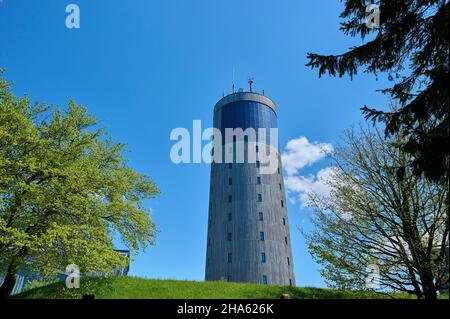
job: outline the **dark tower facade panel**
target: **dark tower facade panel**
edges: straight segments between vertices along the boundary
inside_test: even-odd
[[[281,161],[276,172],[272,174],[262,174],[257,163],[246,163],[212,163],[211,171],[206,268],[205,279],[209,281],[224,280],[230,281],[280,285],[295,285],[289,228]],[[270,143],[269,128],[277,128],[276,105],[268,98],[259,94],[248,92],[240,92],[226,96],[217,103],[214,110],[214,127],[220,129],[225,140],[225,128],[240,129],[254,128],[257,132],[259,128],[267,128],[266,143]],[[249,146],[245,144],[246,151]]]

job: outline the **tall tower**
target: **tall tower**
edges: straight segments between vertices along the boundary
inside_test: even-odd
[[[212,163],[211,172],[206,269],[205,279],[209,281],[225,280],[229,281],[279,285],[295,285],[294,271],[284,185],[280,160],[274,174],[261,174],[259,161],[250,163],[246,155],[244,163]],[[262,94],[240,91],[226,96],[215,104],[214,113],[214,127],[220,130],[224,137],[226,128],[259,129],[277,128],[276,105],[272,100]],[[277,148],[277,159],[281,159]],[[264,150],[255,149],[258,153]]]

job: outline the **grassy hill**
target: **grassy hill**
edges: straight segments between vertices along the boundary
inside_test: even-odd
[[[80,298],[85,294],[94,294],[95,298],[116,299],[215,299],[223,298],[228,299],[234,298],[239,299],[279,299],[282,294],[288,293],[292,298],[305,299],[363,299],[390,298],[384,295],[368,292],[341,291],[328,289],[275,286],[221,282],[201,282],[166,280],[154,280],[131,277],[121,277],[117,278],[86,278],[82,280],[80,289],[66,289],[64,283],[58,283],[43,287],[34,289],[14,297],[17,298],[57,299],[66,298]],[[395,294],[395,298],[408,298],[408,296],[401,294]]]

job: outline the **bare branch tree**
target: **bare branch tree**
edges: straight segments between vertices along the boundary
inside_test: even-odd
[[[376,129],[368,129],[360,128],[356,133],[354,129],[344,132],[344,145],[338,147],[332,156],[335,166],[333,177],[329,182],[330,196],[310,194],[310,205],[316,210],[311,220],[315,226],[314,231],[305,234],[312,256],[323,266],[321,271],[330,286],[345,289],[367,289],[366,281],[368,277],[367,267],[375,264],[379,271],[379,291],[393,290],[407,292],[421,298],[433,299],[437,297],[437,290],[448,287],[449,269],[448,251],[449,237],[448,186],[431,182],[414,174],[412,168],[408,166],[411,161],[409,157],[399,146],[403,142],[399,136],[387,139]]]

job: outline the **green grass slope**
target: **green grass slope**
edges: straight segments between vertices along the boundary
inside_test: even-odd
[[[223,299],[279,299],[282,294],[288,293],[292,298],[303,299],[362,299],[391,298],[384,295],[368,292],[341,291],[328,289],[291,287],[221,282],[204,282],[146,279],[131,277],[120,277],[118,278],[86,278],[82,280],[79,289],[66,289],[64,283],[58,283],[43,287],[34,289],[16,296],[15,298],[50,299],[80,298],[85,294],[92,294],[98,299]],[[401,294],[395,294],[395,298],[408,298],[408,296]]]

